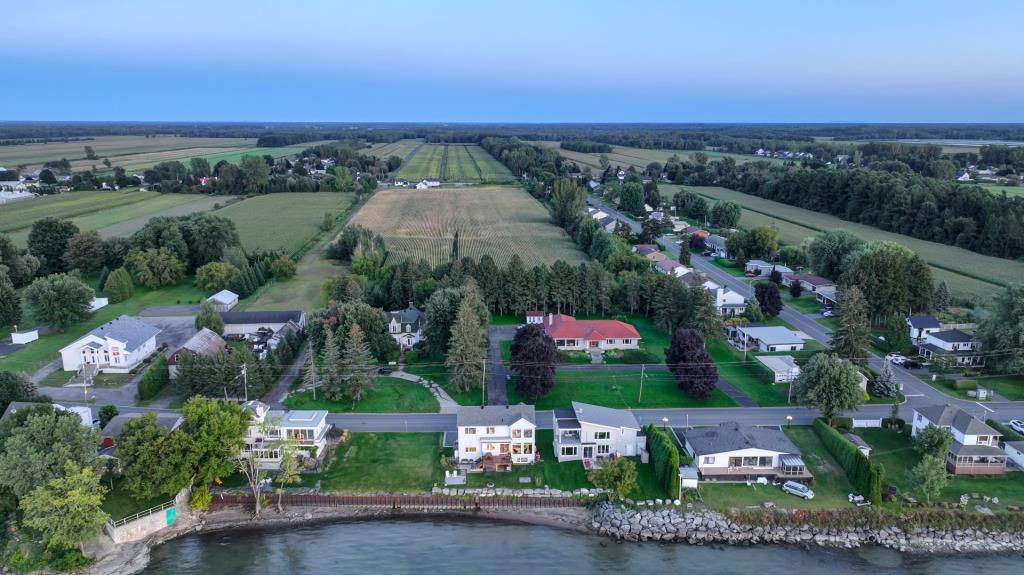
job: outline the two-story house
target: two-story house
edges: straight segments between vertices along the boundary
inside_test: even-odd
[[[122,315],[94,329],[60,350],[63,371],[77,371],[84,365],[94,365],[98,371],[112,373],[127,373],[156,351],[156,336],[162,331],[158,328],[131,316]]]
[[[457,408],[457,433],[456,456],[460,463],[469,465],[470,471],[494,472],[499,471],[510,471],[513,465],[535,463],[539,453],[536,447],[536,418],[534,406],[521,403],[517,405],[467,406]]]
[[[936,317],[929,315],[912,315],[907,318],[907,324],[909,328],[910,338],[915,345],[923,344],[927,335],[938,332],[942,330],[940,322]]]
[[[958,407],[947,405],[937,405],[923,408],[914,408],[911,437],[916,437],[921,431],[929,426],[934,426],[949,430],[953,436],[953,442],[945,458],[947,471],[955,475],[964,474],[1001,474],[1005,472],[1007,454],[998,447],[1002,436],[998,431]]]
[[[726,287],[721,286],[715,282],[709,280],[702,283],[703,287],[711,292],[716,310],[720,315],[726,318],[733,317],[742,314],[746,307],[746,299],[741,294]]]
[[[928,360],[945,361],[958,366],[984,366],[984,357],[980,352],[980,342],[976,341],[972,336],[959,330],[952,330],[932,332],[925,335],[924,342],[919,345],[920,355]]]
[[[641,432],[641,426],[630,411],[603,407],[572,401],[572,409],[556,409],[554,415],[554,452],[559,462],[582,460],[586,468],[595,459],[609,457],[615,455],[628,456],[638,456],[646,447],[646,438]]]
[[[244,438],[243,454],[259,458],[261,465],[267,469],[279,469],[281,462],[281,443],[290,437],[296,441],[301,456],[308,454],[316,459],[322,456],[327,444],[327,435],[332,426],[326,420],[328,412],[324,410],[272,410],[265,404],[257,400],[252,400],[243,404],[243,408],[250,413],[250,425]]]
[[[387,312],[388,318],[388,332],[403,349],[410,349],[422,340],[422,330],[426,322],[426,314],[414,306],[414,302],[410,302],[407,308],[397,311]]]

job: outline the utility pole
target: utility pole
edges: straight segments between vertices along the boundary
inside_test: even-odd
[[[247,392],[247,364],[243,363],[241,367],[241,375],[243,379],[244,393],[244,399],[247,403],[248,399]]]
[[[638,397],[638,407],[642,402],[642,397],[643,385],[645,377],[645,364],[641,364],[640,387]]]
[[[482,361],[481,391],[482,406],[486,405],[486,357]]]

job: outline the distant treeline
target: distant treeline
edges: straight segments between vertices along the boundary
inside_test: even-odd
[[[612,152],[612,147],[605,143],[595,142],[591,140],[579,139],[574,139],[560,142],[560,147],[567,150],[585,153],[608,153]]]
[[[45,143],[57,143],[55,142],[65,143],[75,141],[89,141],[95,139],[91,137],[76,137],[72,138],[68,137],[56,137],[52,138],[15,139],[0,140],[0,146],[10,146]]]

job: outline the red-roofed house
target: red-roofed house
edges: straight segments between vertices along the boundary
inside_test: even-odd
[[[640,334],[632,325],[616,320],[579,320],[564,314],[548,314],[543,323],[546,332],[555,342],[558,350],[571,351],[639,349]]]

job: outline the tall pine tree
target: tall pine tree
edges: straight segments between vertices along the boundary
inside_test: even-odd
[[[325,397],[333,401],[339,401],[344,395],[341,353],[334,333],[329,327],[325,327],[323,354],[323,368],[322,379]]]
[[[449,380],[459,391],[467,391],[481,385],[484,374],[484,365],[485,355],[482,331],[479,315],[469,297],[463,299],[459,308],[455,323],[452,328],[446,365],[449,370]]]
[[[376,387],[375,373],[376,369],[374,358],[363,332],[357,323],[353,323],[348,333],[344,351],[341,357],[341,374],[343,382],[344,394],[352,401],[353,407],[364,398],[367,393]]]
[[[832,333],[831,344],[832,350],[841,358],[860,364],[866,363],[868,347],[870,343],[870,330],[867,305],[862,293],[858,287],[850,285],[841,289],[837,309],[837,317],[839,325]]]

